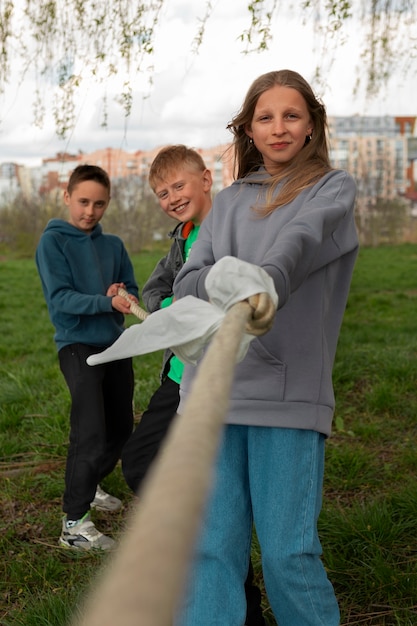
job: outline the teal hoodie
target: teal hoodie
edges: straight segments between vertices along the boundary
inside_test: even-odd
[[[36,252],[36,262],[50,317],[56,331],[54,337],[58,351],[67,344],[82,343],[103,348],[107,347],[115,341],[124,330],[124,316],[112,308],[111,297],[106,296],[107,288],[115,282],[124,282],[127,292],[138,297],[138,290],[132,265],[122,241],[118,236],[103,233],[101,225],[96,225],[91,233],[85,233],[64,220],[52,218],[47,225],[40,239]]]

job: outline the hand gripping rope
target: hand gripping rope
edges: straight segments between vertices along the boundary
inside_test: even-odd
[[[125,289],[119,287],[118,291],[118,295],[126,299],[130,304],[130,309],[133,314],[143,322],[149,314],[137,304],[130,299],[129,295]]]
[[[249,328],[253,309],[246,300],[232,306],[227,312],[202,361],[183,413],[174,420],[158,460],[152,468],[140,493],[140,499],[129,517],[126,529],[107,566],[93,584],[74,626],[172,626],[174,613],[182,595],[197,533],[201,522],[204,507],[212,479],[213,465],[228,404],[238,350],[243,333]],[[131,305],[132,312],[142,319],[146,312]],[[271,320],[265,322],[265,333],[271,326]],[[258,321],[255,334],[262,334]],[[271,307],[272,316],[276,307]]]

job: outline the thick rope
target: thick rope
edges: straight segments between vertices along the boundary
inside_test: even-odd
[[[129,295],[125,289],[119,287],[118,291],[118,295],[122,297],[127,300],[130,304],[130,309],[133,314],[141,320],[144,321],[148,316],[150,314],[143,309],[137,304],[130,299]]]
[[[201,364],[183,413],[175,419],[157,461],[151,470],[139,496],[139,502],[129,519],[128,524],[117,549],[87,598],[80,617],[73,625],[84,626],[172,626],[173,616],[184,591],[188,569],[211,483],[214,461],[226,412],[228,407],[236,357],[244,330],[251,316],[252,309],[247,302],[239,302],[228,311]]]

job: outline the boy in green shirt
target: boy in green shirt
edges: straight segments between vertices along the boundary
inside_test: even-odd
[[[197,237],[200,225],[210,210],[212,202],[211,197],[212,177],[203,160],[197,152],[181,144],[164,148],[158,154],[152,164],[149,175],[149,181],[163,211],[172,218],[180,222],[170,234],[173,241],[170,250],[166,256],[160,260],[142,290],[142,297],[147,309],[150,313],[169,306],[173,300],[172,287],[176,276],[189,256],[192,245]],[[160,386],[153,395],[134,432],[122,451],[122,468],[125,479],[131,489],[136,492],[156,455],[174,417],[179,403],[179,386],[182,377],[183,363],[168,349],[164,355]]]
[[[211,209],[212,201],[211,195],[212,177],[199,153],[183,145],[174,145],[163,148],[155,158],[150,168],[149,181],[162,209],[166,214],[180,222],[169,235],[173,240],[170,250],[166,256],[160,260],[142,290],[142,296],[149,313],[170,305],[173,300],[173,284],[176,277],[190,253],[193,244],[197,238],[200,225]],[[151,398],[148,406],[135,430],[122,451],[122,470],[127,483],[133,491],[137,492],[167,433],[170,425],[175,417],[179,402],[179,391],[183,370],[183,363],[168,349],[164,355],[161,377],[161,384]],[[253,571],[251,563],[245,585],[247,604],[246,626],[265,626],[260,604],[261,598],[260,590],[252,584],[253,578]]]

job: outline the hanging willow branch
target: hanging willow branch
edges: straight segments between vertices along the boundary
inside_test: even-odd
[[[163,17],[161,11],[169,0],[22,0],[0,0],[0,94],[5,90],[11,73],[11,59],[20,59],[21,66],[19,78],[21,83],[28,74],[35,77],[36,86],[33,94],[34,121],[39,126],[43,126],[46,106],[51,107],[54,115],[57,135],[65,138],[76,124],[75,104],[77,91],[82,84],[100,84],[104,90],[109,79],[118,76],[123,77],[118,99],[127,117],[131,112],[133,79],[140,74],[146,75],[152,84],[152,58],[157,29]],[[354,22],[364,35],[360,46],[362,67],[358,70],[358,85],[365,85],[367,94],[375,95],[391,76],[407,71],[417,52],[417,3],[413,0],[295,0],[289,5],[285,0],[247,0],[248,25],[239,38],[245,54],[265,51],[284,26],[283,16],[294,16],[316,33],[322,52],[315,76],[321,83],[341,47],[347,38],[348,29]],[[197,54],[204,40],[205,28],[213,13],[214,6],[211,0],[206,0],[203,15],[196,21],[196,34],[191,47],[191,54]],[[54,96],[50,103],[51,92]]]
[[[399,68],[406,75],[411,64],[417,53],[417,13],[415,0],[369,0],[368,12],[363,6],[362,18],[367,27],[366,38],[361,54],[363,65],[366,70],[367,86],[367,93],[371,96],[377,95],[381,84],[385,83]],[[415,77],[408,76],[408,80],[415,80]]]

